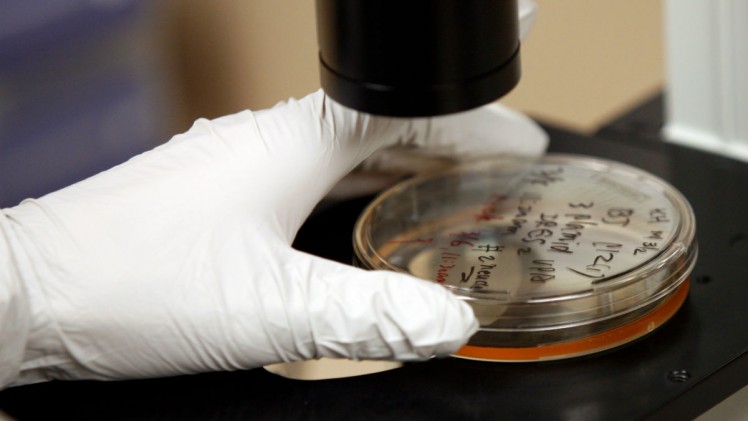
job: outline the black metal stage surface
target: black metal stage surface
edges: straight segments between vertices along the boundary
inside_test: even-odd
[[[632,122],[609,126],[594,137],[587,137],[548,127],[552,140],[551,150],[606,157],[638,166],[671,181],[690,200],[696,214],[700,254],[692,278],[690,296],[676,316],[655,333],[626,346],[597,355],[561,361],[537,363],[488,363],[451,358],[411,364],[396,370],[361,377],[316,381],[297,381],[280,378],[261,369],[229,373],[217,373],[152,380],[113,382],[54,382],[0,391],[0,409],[21,420],[37,419],[178,420],[338,419],[397,420],[579,420],[692,419],[748,383],[748,164],[670,144],[645,135],[631,135]],[[296,247],[340,261],[351,262],[351,228],[358,214],[370,198],[333,205],[315,214],[301,231]]]

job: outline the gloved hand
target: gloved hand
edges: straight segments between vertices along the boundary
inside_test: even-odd
[[[527,118],[494,105],[449,117],[411,120],[378,117],[362,114],[338,105],[320,92],[261,112],[246,111],[212,121],[199,120],[188,132],[126,163],[60,191],[0,212],[0,385],[21,384],[51,379],[123,379],[249,368],[276,362],[327,357],[412,360],[447,355],[458,349],[477,328],[471,309],[436,284],[398,273],[365,271],[298,252],[289,247],[298,229],[318,201],[343,176],[373,152],[389,145],[408,144],[426,151],[445,150],[465,156],[509,151],[526,154],[541,154],[546,136]],[[503,138],[505,131],[514,132],[514,138]]]

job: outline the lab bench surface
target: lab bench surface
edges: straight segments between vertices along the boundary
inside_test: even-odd
[[[596,136],[583,136],[550,127],[551,151],[601,156],[641,167],[673,183],[689,200],[695,210],[700,251],[688,299],[678,313],[660,329],[634,343],[599,354],[567,360],[533,363],[490,363],[451,358],[408,364],[399,369],[358,377],[313,381],[288,380],[261,369],[228,373],[214,373],[160,379],[113,382],[53,382],[8,389],[0,393],[0,409],[21,420],[56,418],[68,419],[153,420],[363,419],[372,420],[589,420],[692,419],[748,383],[748,189],[748,164],[639,136],[631,136],[615,127]],[[352,223],[370,198],[326,205],[312,216],[299,233],[295,247],[336,260],[350,263]]]

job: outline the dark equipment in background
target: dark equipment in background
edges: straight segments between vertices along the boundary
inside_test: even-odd
[[[520,79],[519,29],[517,0],[316,0],[321,84],[328,95],[341,104],[367,113],[403,117],[432,116],[462,111],[489,103],[508,93]]]

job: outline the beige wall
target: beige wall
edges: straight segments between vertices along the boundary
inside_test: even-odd
[[[291,96],[300,97],[318,88],[316,31],[313,0],[168,0],[165,16],[169,25],[176,59],[175,66],[181,85],[188,121],[200,117],[215,117],[247,108],[254,109],[265,108]]]
[[[503,102],[541,119],[582,131],[592,130],[607,119],[658,90],[663,82],[661,34],[661,0],[537,0],[540,10],[536,25],[523,46],[523,78],[520,84]],[[314,0],[169,0],[167,11],[173,30],[173,46],[178,55],[177,67],[182,81],[187,121],[199,117],[214,117],[246,108],[256,109],[270,106],[290,96],[300,97],[318,88]]]
[[[536,24],[523,46],[523,77],[519,86],[501,101],[541,119],[585,131],[593,130],[607,120],[661,89],[664,81],[662,34],[662,2],[658,0],[537,0],[539,12]]]

